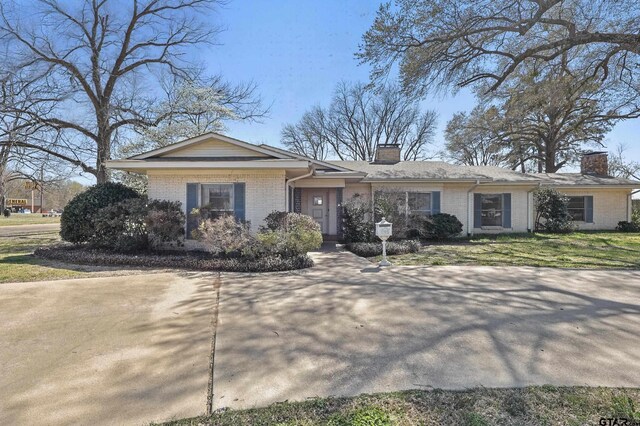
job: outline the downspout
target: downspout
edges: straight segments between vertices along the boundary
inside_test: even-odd
[[[470,236],[472,235],[472,231],[473,227],[472,222],[473,220],[472,215],[472,211],[471,207],[472,203],[470,201],[471,192],[475,189],[480,185],[480,180],[478,179],[474,185],[467,191],[467,235]]]
[[[289,190],[291,187],[291,183],[296,181],[302,179],[312,176],[315,172],[315,167],[312,163],[310,166],[310,172],[306,174],[287,180],[285,184],[285,207],[284,211],[289,211],[289,205],[290,201],[289,196]]]
[[[528,231],[529,233],[533,232],[533,215],[532,204],[530,201],[530,194],[541,187],[542,183],[540,182],[539,182],[536,187],[528,191],[527,192],[527,225]]]

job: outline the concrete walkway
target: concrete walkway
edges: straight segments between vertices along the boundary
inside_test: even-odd
[[[593,271],[534,268],[456,267],[394,267],[384,270],[349,253],[327,253],[314,254],[318,266],[310,270],[288,273],[252,275],[223,274],[215,361],[214,408],[260,406],[282,400],[301,400],[313,396],[343,395],[417,388],[464,388],[477,386],[500,387],[549,384],[566,385],[638,386],[640,378],[640,271]]]
[[[213,275],[198,273],[156,274],[29,283],[3,284],[0,288],[0,322],[2,329],[0,343],[0,425],[126,424],[131,425],[195,416],[204,413],[206,408],[212,328],[211,321],[214,306]]]

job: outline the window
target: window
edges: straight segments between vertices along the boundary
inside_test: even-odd
[[[206,206],[210,212],[210,217],[213,218],[221,216],[225,214],[234,214],[234,202],[233,204],[234,191],[233,192],[234,184],[203,184],[201,187],[201,207]]]
[[[407,195],[407,206],[406,210],[408,217],[414,214],[426,216],[431,214],[431,193],[427,193],[409,192]]]
[[[568,209],[570,217],[574,221],[586,221],[585,208],[585,197],[581,196],[573,196],[569,198]]]
[[[383,210],[388,211],[397,209],[398,214],[405,216],[407,219],[412,215],[422,215],[426,216],[434,213],[433,203],[434,192],[417,192],[395,191],[375,191],[375,204],[384,207]]]
[[[322,206],[323,204],[323,197],[321,196],[313,196],[313,206]]]
[[[503,227],[503,194],[481,194],[481,226],[494,227]]]

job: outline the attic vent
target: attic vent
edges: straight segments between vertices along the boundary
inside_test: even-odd
[[[401,154],[401,149],[399,144],[378,144],[377,146],[375,158],[375,163],[390,164],[394,164],[400,162]]]

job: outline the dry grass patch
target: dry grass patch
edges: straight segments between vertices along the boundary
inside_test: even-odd
[[[491,389],[481,388],[463,391],[419,390],[359,396],[351,398],[321,398],[298,402],[286,402],[274,404],[267,407],[244,410],[222,410],[210,416],[187,419],[166,423],[172,425],[353,425],[465,425],[470,426],[499,425],[570,425],[599,424],[600,418],[624,418],[640,422],[640,389],[593,388],[541,386],[516,389]]]

